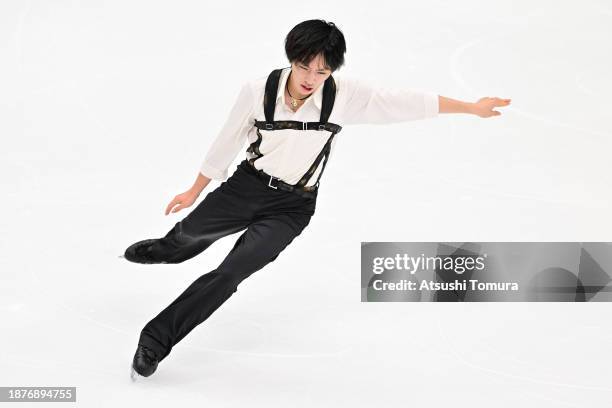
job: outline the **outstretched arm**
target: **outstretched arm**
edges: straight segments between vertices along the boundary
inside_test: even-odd
[[[432,92],[426,92],[408,89],[394,88],[382,88],[375,86],[370,82],[348,77],[338,77],[338,86],[343,89],[342,94],[345,98],[343,116],[344,124],[384,124],[432,118],[442,113],[463,113],[474,114],[481,117],[498,116],[502,113],[493,109],[497,107],[508,106],[511,100],[507,99],[484,97],[475,102],[466,102],[445,97]]]
[[[438,96],[439,106],[439,113],[462,113],[473,114],[484,118],[501,115],[501,112],[494,110],[495,107],[501,107],[509,105],[512,99],[505,99],[494,97],[487,97],[481,98],[476,102],[468,102],[457,100],[442,96]]]

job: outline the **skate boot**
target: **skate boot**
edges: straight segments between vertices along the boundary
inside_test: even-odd
[[[159,261],[152,258],[151,252],[151,248],[154,243],[159,240],[155,239],[147,239],[135,243],[130,246],[125,250],[124,257],[126,260],[137,263],[148,264],[165,263],[165,261]]]
[[[144,377],[148,377],[154,373],[157,368],[158,364],[158,358],[156,354],[151,350],[145,346],[139,344],[133,359],[132,365],[131,376],[132,380],[135,381],[138,375]]]

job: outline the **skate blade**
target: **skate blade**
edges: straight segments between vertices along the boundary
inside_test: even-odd
[[[130,365],[130,377],[132,381],[132,382],[136,382],[141,376],[134,370],[133,365]]]

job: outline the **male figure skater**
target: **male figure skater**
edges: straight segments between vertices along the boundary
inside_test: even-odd
[[[162,238],[139,241],[127,248],[124,255],[127,260],[140,263],[179,263],[198,255],[219,238],[244,230],[230,252],[217,268],[201,276],[142,329],[132,365],[132,375],[150,376],[175,345],[194,328],[205,320],[236,291],[240,282],[275,259],[306,227],[315,211],[319,181],[334,145],[334,137],[345,124],[370,123],[390,123],[436,117],[440,113],[471,113],[485,118],[501,114],[493,108],[508,105],[511,100],[485,97],[473,103],[456,100],[433,94],[397,89],[376,89],[359,80],[333,77],[332,73],[343,65],[346,48],[344,36],[334,23],[318,20],[309,20],[296,25],[285,38],[285,51],[291,66],[273,71],[270,75],[244,84],[225,124],[207,153],[193,186],[187,191],[176,196],[166,208],[166,215],[191,206],[212,179],[225,180],[219,187],[207,194],[199,205]],[[250,142],[245,158],[227,180],[228,168],[246,141]]]

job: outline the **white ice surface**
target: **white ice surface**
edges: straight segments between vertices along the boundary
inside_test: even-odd
[[[601,407],[612,404],[610,303],[580,304],[491,303],[487,304],[360,303],[360,241],[610,241],[612,101],[612,6],[607,2],[500,1],[254,2],[121,1],[13,1],[0,4],[0,184],[3,190],[0,223],[0,386],[77,386],[77,406],[334,407],[342,406]],[[437,119],[384,126],[346,126],[323,178],[316,213],[307,229],[272,263],[242,283],[229,301],[174,348],[153,377],[132,384],[128,370],[141,327],[199,276],[217,267],[239,234],[220,240],[198,257],[179,265],[135,265],[118,257],[129,243],[163,235],[191,209],[164,217],[166,203],[192,184],[205,153],[223,122],[243,82],[285,65],[283,38],[296,23],[311,17],[334,21],[347,36],[347,64],[337,73],[367,78],[386,86],[418,88],[469,102],[486,95],[513,99],[500,117],[485,119],[464,115],[442,115]],[[369,171],[359,165],[366,159],[376,168]]]

